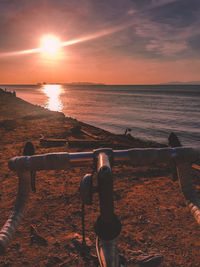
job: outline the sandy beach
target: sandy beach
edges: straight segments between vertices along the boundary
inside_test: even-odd
[[[165,165],[136,168],[130,165],[121,164],[113,167],[114,183],[115,210],[122,223],[122,230],[118,239],[120,254],[126,258],[128,266],[133,266],[146,255],[163,255],[161,266],[199,266],[200,258],[199,251],[200,247],[200,229],[186,205],[177,180],[173,181],[169,166]],[[93,230],[93,226],[99,213],[98,196],[94,194],[93,205],[86,208],[86,240],[90,250],[87,254],[83,255],[78,248],[76,240],[80,238],[81,232],[81,204],[79,192],[80,181],[84,174],[92,172],[90,167],[78,168],[60,171],[41,171],[36,173],[36,193],[31,194],[29,202],[24,219],[21,223],[9,247],[4,255],[0,256],[0,266],[87,266],[98,266],[95,248],[95,234]],[[147,142],[137,139],[128,136],[116,135],[67,117],[63,113],[50,111],[39,106],[33,105],[22,100],[9,93],[0,90],[0,134],[1,138],[0,153],[0,227],[2,227],[8,216],[14,203],[17,191],[17,175],[9,170],[7,165],[10,158],[18,155],[22,155],[24,146],[27,141],[31,141],[34,145],[36,154],[64,151],[74,152],[79,151],[90,151],[103,145],[102,142],[96,145],[85,142],[79,144],[75,142],[68,146],[64,144],[56,146],[41,145],[40,138],[57,139],[66,139],[70,141],[94,141],[98,138],[114,149],[141,147],[159,147],[163,146],[154,142]],[[46,242],[41,243],[31,240],[31,225]]]

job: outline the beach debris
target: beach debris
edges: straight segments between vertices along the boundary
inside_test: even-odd
[[[48,259],[48,260],[45,265],[46,266],[50,267],[57,266],[59,265],[60,267],[60,264],[64,261],[59,257],[54,256],[52,257],[51,255]]]
[[[47,139],[43,137],[41,137],[40,140],[40,145],[44,147],[54,147],[65,146],[67,144],[68,140],[66,139],[56,139],[50,138],[52,139]]]
[[[81,129],[81,132],[88,136],[94,138],[92,139],[96,139],[99,140],[100,138],[100,137],[91,133],[90,133],[87,131],[83,129]]]
[[[155,267],[160,265],[163,259],[163,256],[158,254],[154,254],[154,255],[143,256],[139,262],[138,262],[140,267]]]
[[[68,145],[66,146],[71,147],[77,147],[81,146],[88,147],[95,147],[112,145],[112,142],[103,140],[74,140],[62,139],[44,138],[40,138],[40,145],[47,148],[50,147],[56,147]]]
[[[128,264],[131,264],[131,266],[144,267],[156,267],[160,265],[162,263],[163,259],[163,255],[160,254],[155,252],[145,252],[141,250],[135,251],[129,250],[129,255],[131,255],[132,256],[130,260],[128,260]],[[135,265],[132,265],[133,264]]]
[[[193,164],[192,166],[195,170],[200,171],[200,166],[197,164]]]
[[[37,232],[36,228],[32,225],[30,227],[30,243],[31,245],[36,244],[40,245],[41,246],[48,246],[48,244],[47,240],[37,233]]]

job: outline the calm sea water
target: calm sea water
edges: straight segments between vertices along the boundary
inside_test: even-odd
[[[35,85],[5,86],[0,87],[16,91],[17,96],[34,104],[38,104],[53,110],[62,111],[66,115],[115,133],[124,133],[126,128],[132,128],[131,134],[136,137],[148,140],[153,140],[158,142],[167,143],[167,138],[171,130],[177,134],[184,145],[200,145],[200,86],[194,85],[154,85],[148,86],[114,85],[110,86],[100,85]]]

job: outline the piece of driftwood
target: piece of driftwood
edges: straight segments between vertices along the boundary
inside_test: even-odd
[[[41,138],[40,141],[40,145],[46,147],[57,147],[67,145],[65,144],[69,141],[66,139],[49,139]]]
[[[85,130],[81,129],[81,132],[88,136],[98,140],[100,139],[99,136],[95,135],[90,133]]]
[[[103,140],[76,140],[58,139],[47,139],[41,138],[40,141],[40,145],[44,147],[55,147],[62,146],[66,145],[70,147],[87,146],[93,147],[101,145],[105,146],[112,145],[112,142],[110,142]]]
[[[200,171],[200,166],[196,164],[192,164],[192,167],[196,170]]]

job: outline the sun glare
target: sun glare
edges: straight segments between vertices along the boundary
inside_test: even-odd
[[[54,56],[58,53],[60,46],[60,42],[59,38],[53,35],[47,35],[43,37],[41,41],[41,51],[46,55],[50,56]]]
[[[62,111],[63,106],[61,101],[60,96],[62,93],[62,89],[61,85],[53,84],[47,84],[46,86],[45,84],[42,90],[43,92],[47,97],[46,107],[45,105],[45,107],[53,111]]]

